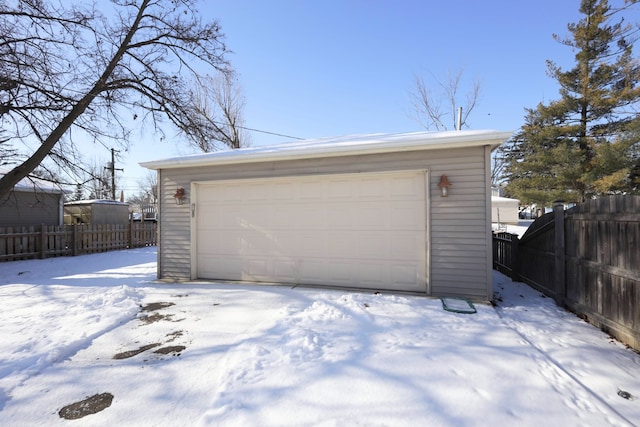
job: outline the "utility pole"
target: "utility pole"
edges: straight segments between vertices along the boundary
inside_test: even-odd
[[[111,173],[112,196],[112,200],[116,200],[115,174],[116,170],[120,171],[124,171],[124,169],[120,168],[115,168],[115,153],[120,151],[111,148],[111,162],[107,165],[107,169],[109,169]]]

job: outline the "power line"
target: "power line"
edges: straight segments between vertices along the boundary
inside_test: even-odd
[[[304,140],[305,138],[298,137],[272,132],[261,130],[246,127],[240,126],[235,126],[239,128],[250,131],[256,132],[278,136],[294,139],[299,140]]]

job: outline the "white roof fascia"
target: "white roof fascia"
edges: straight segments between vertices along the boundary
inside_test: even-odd
[[[493,130],[478,131],[418,132],[413,133],[358,135],[302,141],[289,143],[215,152],[139,163],[143,167],[150,169],[171,169],[176,168],[286,160],[305,159],[323,157],[336,157],[360,154],[372,154],[407,151],[473,147],[489,145],[494,149],[511,137],[513,133]]]
[[[71,201],[63,203],[66,206],[75,206],[92,205],[90,204],[118,205],[129,206],[129,203],[123,202],[107,199],[90,199],[88,200]]]

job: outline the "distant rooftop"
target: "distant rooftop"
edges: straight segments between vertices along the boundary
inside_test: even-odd
[[[26,177],[19,181],[14,187],[14,191],[38,191],[48,193],[64,193],[64,190],[60,188],[58,184],[39,178],[33,177]],[[0,167],[0,177],[4,176],[7,172],[8,173],[12,168],[4,166],[6,167]]]

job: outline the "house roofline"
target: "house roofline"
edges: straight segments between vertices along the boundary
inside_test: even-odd
[[[285,160],[308,159],[323,157],[338,157],[361,154],[376,154],[394,152],[451,149],[449,148],[466,148],[490,145],[493,150],[511,137],[513,132],[489,130],[477,131],[419,132],[410,133],[388,134],[355,135],[340,137],[299,141],[290,143],[247,148],[186,156],[138,163],[143,167],[154,170],[232,164],[239,164]]]

